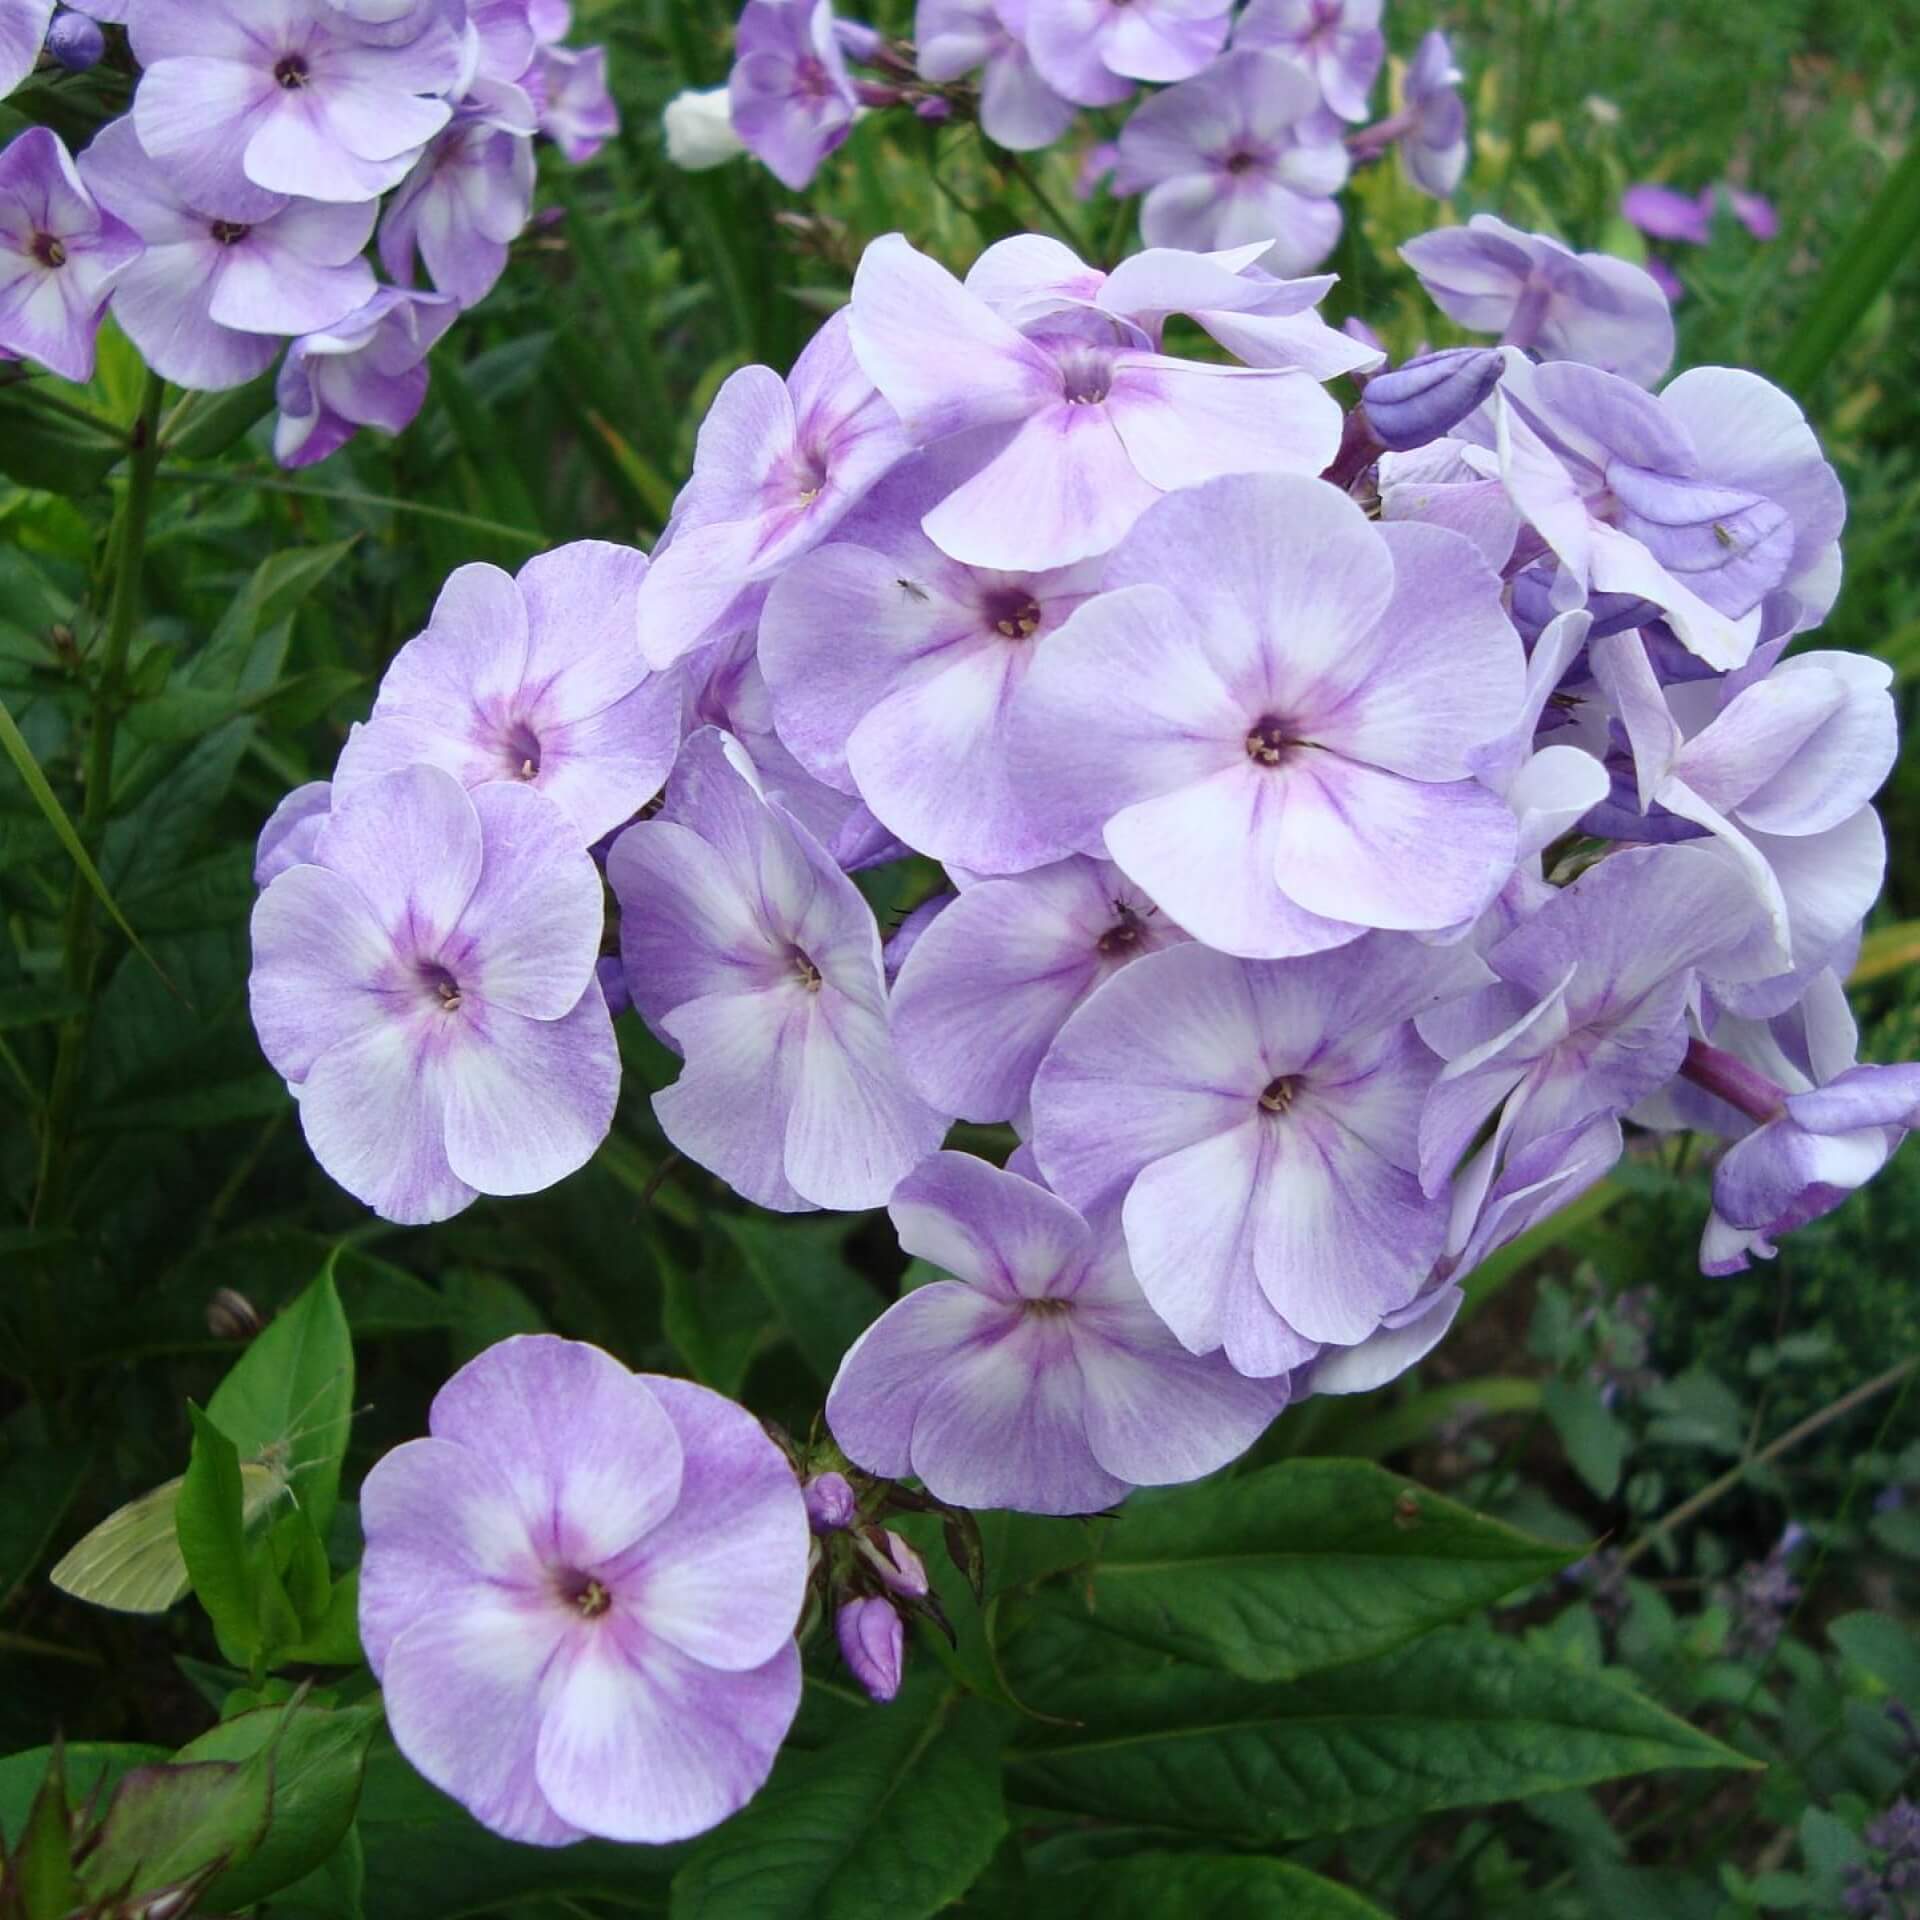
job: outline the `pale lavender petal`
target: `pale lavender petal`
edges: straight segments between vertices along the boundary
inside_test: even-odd
[[[1071,1294],[1088,1259],[1093,1241],[1085,1221],[1075,1209],[1041,1187],[1002,1172],[972,1155],[944,1150],[930,1157],[896,1187],[887,1205],[903,1251],[1008,1302]]]

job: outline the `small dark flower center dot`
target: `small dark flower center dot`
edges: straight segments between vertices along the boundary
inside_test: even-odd
[[[1006,639],[1030,639],[1042,624],[1043,612],[1036,601],[1020,595],[998,610],[993,623],[996,631]]]
[[[1240,151],[1231,155],[1225,163],[1225,172],[1237,176],[1245,173],[1256,165],[1255,156],[1248,152]]]
[[[809,992],[819,992],[822,985],[822,975],[807,953],[796,946],[790,950],[790,958],[795,974],[803,988]]]
[[[309,69],[304,58],[296,54],[290,54],[279,60],[273,70],[275,81],[283,90],[294,91],[306,86],[309,78]]]
[[[1291,1108],[1297,1091],[1297,1082],[1293,1077],[1282,1076],[1271,1081],[1259,1096],[1259,1105],[1263,1111],[1274,1114],[1283,1114]]]
[[[34,235],[31,245],[32,256],[44,267],[57,270],[66,263],[68,256],[62,241],[51,234],[39,232]]]
[[[234,246],[247,237],[251,228],[246,224],[220,220],[212,223],[209,230],[216,242],[225,247]]]
[[[1245,749],[1249,759],[1262,766],[1278,766],[1297,743],[1284,723],[1275,718],[1265,717],[1255,723],[1246,736]]]
[[[1026,1299],[1023,1310],[1028,1316],[1042,1318],[1060,1318],[1066,1316],[1071,1308],[1071,1302],[1066,1299],[1051,1297],[1040,1297]]]
[[[1137,947],[1144,934],[1144,928],[1138,915],[1129,907],[1116,903],[1119,918],[1096,941],[1097,951],[1109,956],[1130,953]]]
[[[557,1576],[556,1585],[560,1596],[584,1618],[595,1619],[602,1617],[611,1607],[612,1597],[605,1585],[597,1578],[573,1569],[565,1569]]]
[[[540,774],[542,761],[541,742],[530,725],[520,720],[507,728],[503,744],[503,754],[510,777],[526,782],[533,782]]]

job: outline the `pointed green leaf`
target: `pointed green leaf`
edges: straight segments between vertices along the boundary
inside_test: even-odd
[[[83,1807],[98,1789],[102,1795],[127,1773],[168,1759],[166,1748],[131,1743],[72,1743],[64,1748],[65,1770],[70,1800]],[[0,1757],[0,1842],[9,1842],[21,1832],[53,1759],[53,1748],[43,1747]]]
[[[220,1866],[234,1866],[249,1858],[266,1833],[272,1806],[273,1751],[267,1746],[247,1760],[180,1763],[141,1768],[120,1778],[96,1839],[82,1866],[83,1884],[95,1898],[104,1898],[130,1888],[135,1893],[159,1892]]]
[[[1350,1889],[1288,1862],[1255,1856],[1145,1852],[1035,1880],[1029,1889],[1032,1911],[1055,1920],[1305,1920],[1389,1920],[1380,1908]]]
[[[1083,1584],[1091,1619],[1104,1630],[1254,1680],[1275,1681],[1383,1653],[1433,1626],[1459,1618],[1566,1565],[1571,1554],[1486,1519],[1365,1462],[1331,1459],[1297,1461],[1128,1504]]]
[[[176,1535],[192,1587],[212,1622],[224,1656],[238,1666],[246,1664],[261,1647],[256,1582],[247,1548],[239,1452],[232,1441],[198,1407],[188,1406],[194,1430],[192,1455],[175,1507]]]
[[[64,1916],[80,1903],[81,1892],[72,1862],[71,1812],[62,1752],[56,1748],[19,1840],[5,1860],[8,1889],[25,1920],[38,1920],[39,1916]]]
[[[851,1225],[845,1218],[779,1223],[765,1216],[720,1215],[717,1223],[812,1372],[824,1384],[832,1381],[846,1352],[881,1312],[886,1303],[845,1258],[845,1242]],[[722,1265],[719,1284],[740,1284]]]
[[[1024,1725],[1009,1777],[1012,1792],[1035,1805],[1269,1845],[1409,1819],[1438,1809],[1521,1798],[1658,1768],[1748,1767],[1747,1758],[1668,1714],[1618,1680],[1586,1672],[1486,1632],[1445,1628],[1392,1655],[1279,1685],[1261,1686],[1140,1650],[1057,1612],[1038,1620],[1009,1650],[1006,1665],[1014,1691],[1037,1708],[1079,1723],[1066,1729]]]

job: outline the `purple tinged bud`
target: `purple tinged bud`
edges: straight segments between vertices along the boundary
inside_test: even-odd
[[[1728,188],[1728,196],[1735,215],[1755,239],[1765,241],[1775,238],[1779,230],[1779,216],[1772,203],[1763,196]]]
[[[872,27],[860,22],[836,19],[833,23],[833,34],[842,53],[849,59],[864,64],[873,64],[885,46],[885,37]]]
[[[938,124],[950,120],[953,110],[951,104],[944,99],[936,96],[929,96],[916,102],[915,115],[925,122]]]
[[[890,1592],[909,1599],[921,1599],[929,1593],[930,1585],[924,1563],[919,1554],[899,1535],[885,1528],[869,1528],[861,1538],[860,1550]]]
[[[1417,449],[1443,437],[1484,403],[1502,377],[1504,363],[1498,350],[1463,347],[1432,352],[1369,380],[1365,390],[1366,412],[1376,435],[1387,448],[1400,453]]]
[[[105,38],[100,25],[84,14],[69,11],[58,15],[49,29],[45,43],[48,54],[68,71],[82,72],[92,68],[102,59],[105,51]]]
[[[1653,238],[1703,247],[1710,242],[1714,197],[1711,187],[1696,196],[1654,183],[1639,183],[1627,189],[1621,200],[1621,213],[1627,221]]]
[[[905,1650],[903,1622],[890,1602],[881,1596],[844,1601],[837,1610],[835,1620],[836,1637],[846,1665],[876,1703],[884,1704],[895,1698],[901,1683]]]
[[[851,1483],[839,1472],[827,1471],[814,1476],[805,1483],[802,1491],[810,1526],[816,1534],[826,1534],[846,1529],[852,1522],[858,1507]]]

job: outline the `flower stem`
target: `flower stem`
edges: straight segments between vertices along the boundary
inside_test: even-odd
[[[89,855],[98,855],[111,807],[113,755],[132,637],[139,620],[142,569],[161,444],[159,421],[166,388],[162,377],[149,371],[138,416],[131,431],[128,484],[109,538],[107,553],[112,582],[104,655],[93,687],[91,721],[79,835]],[[37,1225],[55,1219],[66,1202],[70,1137],[92,1018],[92,999],[99,957],[92,893],[84,875],[75,869],[68,901],[63,948],[63,977],[80,1004],[60,1025],[54,1068],[42,1129],[38,1188],[32,1218]]]
[[[1034,170],[1020,154],[994,147],[992,157],[999,166],[1019,179],[1059,238],[1084,259],[1087,255],[1086,244],[1075,223],[1067,217],[1042,184]]]

